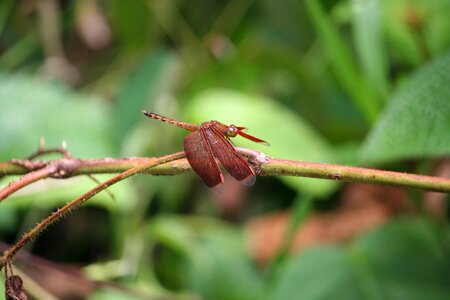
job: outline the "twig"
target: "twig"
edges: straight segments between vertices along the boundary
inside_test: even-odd
[[[39,180],[47,178],[51,176],[56,170],[55,166],[51,165],[38,170],[28,173],[16,180],[11,183],[6,187],[0,190],[0,203],[11,194],[28,185]]]
[[[307,177],[336,180],[347,182],[356,182],[374,184],[382,184],[413,188],[439,192],[450,193],[450,179],[397,172],[330,164],[316,163],[288,160],[283,160],[264,156],[262,153],[253,150],[241,148],[236,148],[239,152],[257,161],[256,172],[261,176],[292,176]],[[53,162],[66,170],[66,177],[90,174],[119,173],[136,166],[153,160],[156,158],[136,158],[129,158],[115,159],[111,158],[87,160],[61,159]],[[176,175],[190,171],[191,169],[186,159],[183,158],[159,165],[144,171],[143,173],[155,175]],[[20,175],[28,172],[24,167],[15,165],[10,162],[0,163],[0,174],[9,175]],[[71,166],[66,168],[66,164]]]
[[[63,155],[66,158],[71,158],[71,154],[70,153],[67,149],[67,145],[65,141],[63,141],[61,147],[55,148],[46,148],[45,145],[45,141],[42,137],[39,142],[38,150],[34,153],[30,155],[25,159],[29,160],[33,160],[40,156],[47,154],[55,153]]]
[[[44,230],[50,225],[63,217],[73,209],[85,202],[97,194],[110,186],[131,176],[158,165],[184,157],[184,152],[178,152],[176,153],[153,159],[145,164],[141,164],[125,171],[113,177],[78,197],[53,213],[37,225],[22,237],[19,241],[6,251],[4,253],[3,257],[0,258],[0,270],[8,263],[12,260],[16,253],[32,239]]]
[[[89,174],[88,173],[87,177],[97,184],[101,184],[101,183],[97,178],[96,179],[93,175]],[[107,189],[105,189],[105,191],[110,197],[113,201],[115,201],[115,197],[114,194]]]
[[[10,162],[31,172],[11,183],[1,190],[0,191],[0,203],[8,196],[20,189],[38,180],[46,178],[67,178],[72,176],[72,172],[80,166],[80,160],[69,158],[64,158],[62,159],[55,160],[50,163],[46,163],[41,161],[23,160],[13,160]]]
[[[30,183],[40,179],[50,177],[61,178],[98,173],[121,173],[97,186],[56,211],[40,223],[26,234],[0,258],[0,269],[2,269],[26,243],[54,222],[63,217],[72,209],[83,203],[109,186],[138,173],[147,173],[157,175],[172,175],[187,172],[190,168],[183,151],[158,158],[139,158],[117,159],[108,158],[104,159],[84,160],[65,158],[53,161],[43,168],[29,173],[6,187],[0,192],[0,196],[4,198],[13,192]],[[255,166],[256,173],[261,176],[276,175],[310,177],[316,178],[338,180],[348,182],[356,182],[376,184],[383,184],[422,189],[439,192],[450,193],[450,179],[380,170],[328,164],[305,162],[289,160],[283,160],[267,157],[262,153],[250,149],[236,148],[240,153],[248,157]],[[33,168],[33,161],[25,161],[19,165],[15,162],[0,163],[0,173],[7,175],[27,173],[27,168]]]
[[[338,180],[346,182],[353,182],[390,185],[411,188],[420,189],[437,192],[450,193],[450,179],[445,178],[404,173],[398,172],[338,165],[306,162],[287,160],[269,159],[269,161],[261,166],[262,175],[274,175],[295,176],[316,178]]]
[[[11,183],[0,191],[0,202],[1,202],[10,195],[20,189],[30,184],[39,180],[51,177],[56,178],[64,178],[71,177],[74,170],[80,166],[80,160],[73,159],[70,153],[67,149],[64,141],[60,148],[45,148],[45,141],[41,138],[38,149],[37,151],[29,156],[24,160],[19,160],[15,159],[11,160],[11,163],[30,172],[17,180]],[[33,159],[50,153],[57,153],[63,155],[63,159],[46,162],[40,160],[36,161]],[[86,174],[88,178],[89,178],[99,185],[101,183],[91,174]],[[114,195],[106,189],[109,196],[114,200]]]

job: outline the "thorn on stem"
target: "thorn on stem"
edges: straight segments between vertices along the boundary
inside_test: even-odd
[[[40,137],[38,148],[38,152],[39,152],[45,149],[45,139],[44,137]]]

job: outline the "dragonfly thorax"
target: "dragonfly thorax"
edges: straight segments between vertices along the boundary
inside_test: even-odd
[[[201,124],[201,127],[210,128],[208,127],[213,127],[217,130],[228,137],[234,137],[238,134],[239,130],[235,125],[232,125],[228,126],[218,121],[209,121]]]

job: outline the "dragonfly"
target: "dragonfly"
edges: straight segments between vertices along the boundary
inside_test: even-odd
[[[207,186],[214,189],[220,186],[225,181],[222,173],[215,158],[219,161],[226,171],[233,177],[245,185],[251,186],[255,183],[256,177],[255,172],[246,159],[239,153],[236,150],[232,144],[230,138],[235,137],[239,135],[252,141],[269,145],[267,142],[244,132],[247,128],[242,126],[226,125],[220,122],[214,120],[205,122],[199,125],[185,122],[178,121],[150,112],[142,111],[144,115],[154,119],[169,123],[192,132],[183,139],[183,147],[188,161],[193,170],[202,180]]]

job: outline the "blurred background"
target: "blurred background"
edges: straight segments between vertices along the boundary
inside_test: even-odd
[[[72,155],[78,158],[160,156],[181,150],[185,130],[142,116],[142,108],[181,121],[199,123],[212,120],[249,127],[249,133],[270,142],[270,148],[238,137],[234,141],[236,145],[256,149],[277,158],[363,166],[446,177],[450,177],[450,0],[385,0],[226,0],[135,0],[131,1],[111,0],[1,0],[0,11],[0,161],[23,158],[36,151],[42,137],[48,147],[57,147],[65,140]],[[100,194],[43,233],[24,250],[15,262],[29,295],[39,299],[437,299],[450,299],[450,243],[448,195],[382,186],[350,184],[315,179],[260,177],[250,189],[226,176],[223,193],[213,194],[194,173],[168,177],[138,176],[111,187],[115,201],[106,193]],[[96,185],[87,176],[63,180],[47,180],[30,185],[0,204],[0,247],[3,251],[49,213]],[[14,177],[2,177],[0,187],[6,186]],[[96,176],[101,182],[110,176]]]

